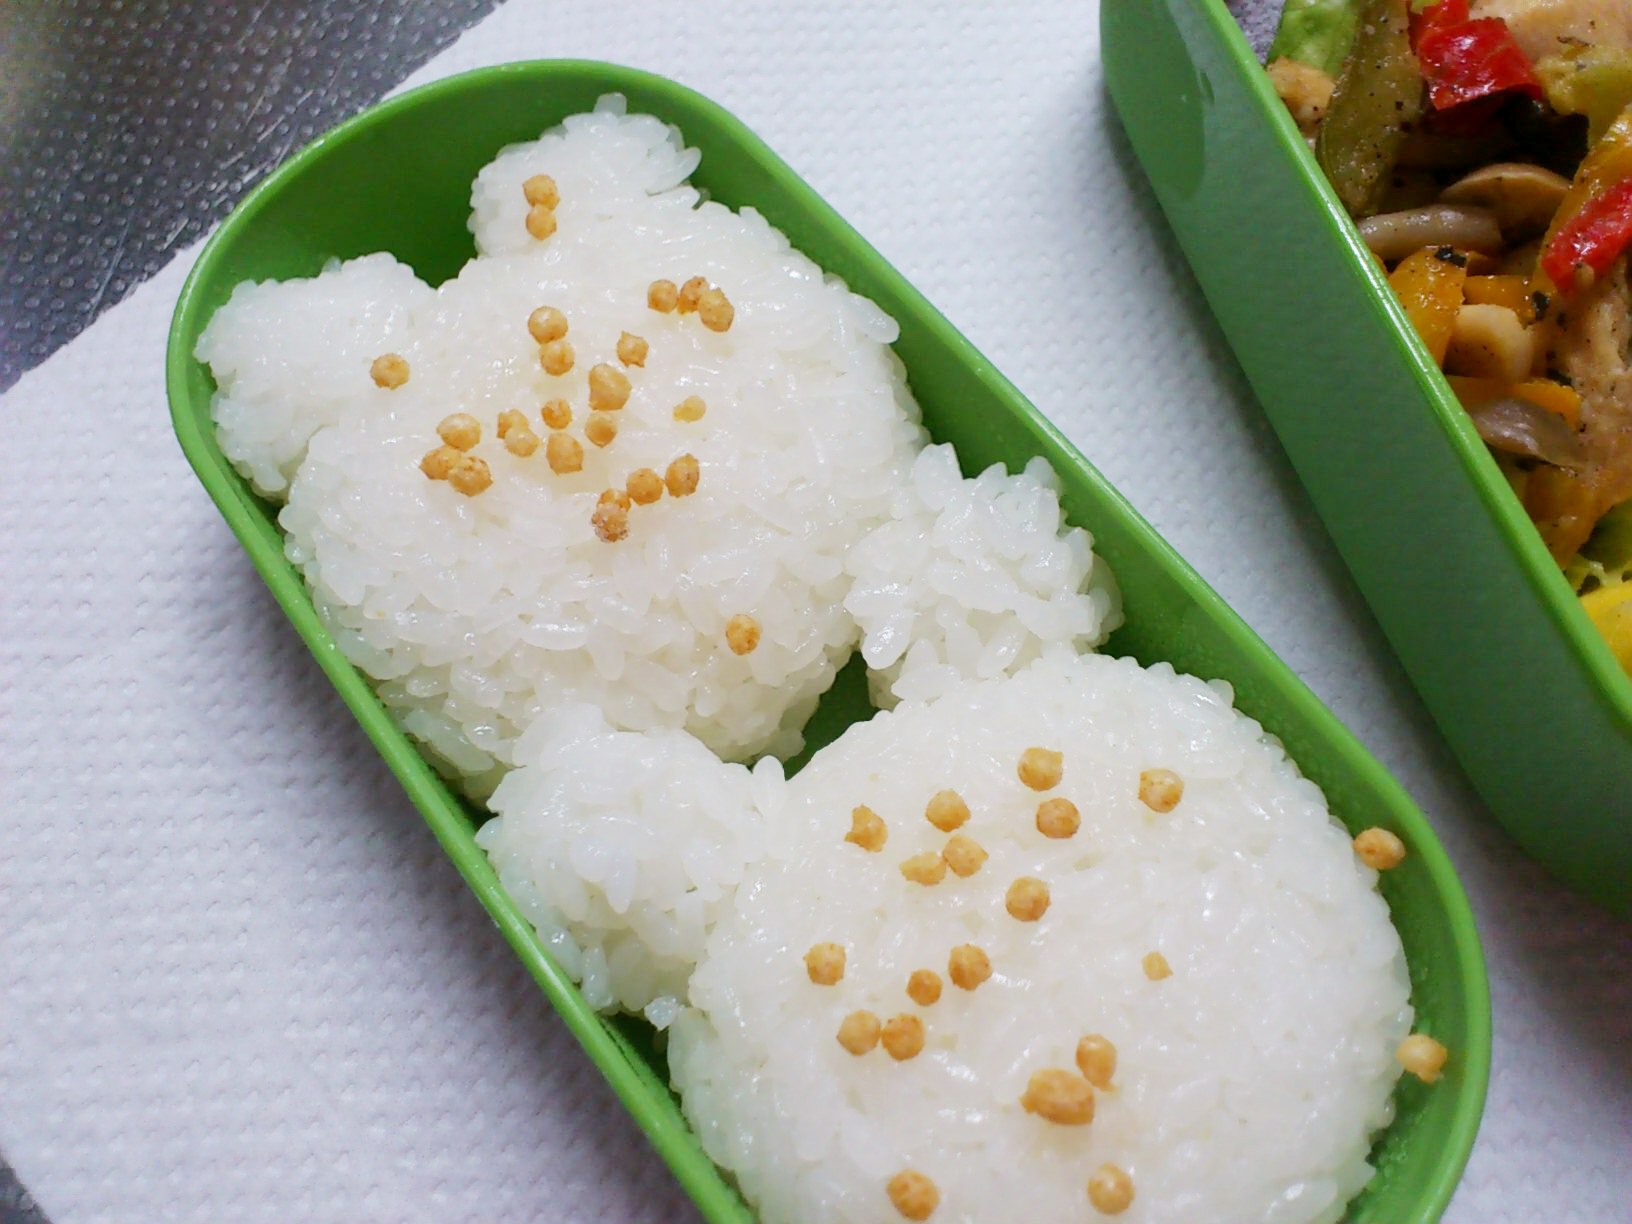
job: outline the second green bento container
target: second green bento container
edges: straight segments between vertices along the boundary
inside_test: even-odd
[[[1525,850],[1570,884],[1620,913],[1632,913],[1632,683],[1592,626],[1435,363],[1421,344],[1222,0],[1103,0],[1100,48],[1111,98],[1205,295],[1332,538],[1430,712],[1486,805]]]
[[[175,432],[191,464],[295,627],[521,960],[711,1222],[748,1221],[751,1213],[693,1138],[667,1085],[666,1067],[650,1030],[640,1021],[596,1016],[501,888],[473,835],[487,813],[457,796],[415,750],[320,623],[299,573],[285,558],[274,506],[256,497],[217,447],[209,412],[213,382],[192,353],[204,325],[240,280],[313,276],[328,259],[389,250],[434,284],[452,276],[475,251],[466,225],[472,177],[506,144],[531,138],[610,91],[675,125],[704,156],[693,181],[717,201],[756,207],[817,262],[881,305],[900,322],[899,352],[934,439],[954,443],[968,472],[999,461],[1016,470],[1038,453],[1054,464],[1069,519],[1089,529],[1120,583],[1129,619],[1108,649],[1233,683],[1240,706],[1280,738],[1351,829],[1383,824],[1403,837],[1411,854],[1382,884],[1406,950],[1419,1026],[1453,1051],[1447,1075],[1432,1088],[1408,1079],[1396,1093],[1398,1115],[1374,1148],[1377,1177],[1351,1208],[1350,1219],[1390,1224],[1435,1220],[1450,1199],[1476,1134],[1488,1077],[1491,1033],[1485,969],[1466,898],[1428,823],[1390,776],[1047,421],[907,283],[761,142],[721,108],[664,78],[602,64],[563,61],[514,64],[451,78],[382,104],[321,138],[266,180],[234,211],[205,249],[181,294],[169,341],[167,376]],[[817,745],[869,713],[861,673],[852,665],[824,700],[810,730]]]

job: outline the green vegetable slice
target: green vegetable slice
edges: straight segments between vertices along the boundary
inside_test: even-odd
[[[1422,116],[1424,88],[1417,60],[1410,47],[1407,0],[1369,0],[1358,24],[1354,47],[1338,79],[1327,115],[1317,135],[1316,157],[1346,210],[1357,219],[1375,214],[1406,133]]]
[[[1268,51],[1268,61],[1285,58],[1320,69],[1333,77],[1338,74],[1354,43],[1362,5],[1361,0],[1286,0],[1276,35]]]

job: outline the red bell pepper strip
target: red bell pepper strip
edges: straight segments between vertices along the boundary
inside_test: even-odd
[[[1602,276],[1632,242],[1632,178],[1626,178],[1588,201],[1554,236],[1542,253],[1541,267],[1561,293],[1569,297],[1576,288],[1575,270],[1583,266]]]
[[[1466,23],[1470,18],[1468,0],[1439,0],[1419,10],[1413,8],[1408,19],[1412,49],[1415,53],[1421,39],[1425,34],[1447,29]]]
[[[1517,90],[1537,99],[1542,96],[1542,86],[1504,21],[1498,18],[1469,19],[1469,0],[1440,0],[1410,16],[1411,43],[1429,87],[1429,99],[1435,110],[1442,110],[1510,90]]]

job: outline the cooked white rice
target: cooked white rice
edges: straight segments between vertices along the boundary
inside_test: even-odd
[[[884,1186],[902,1168],[926,1173],[941,1190],[934,1223],[1096,1219],[1084,1192],[1090,1172],[1107,1161],[1130,1173],[1137,1194],[1123,1221],[1332,1221],[1367,1179],[1369,1137],[1391,1119],[1392,1052],[1412,1020],[1403,954],[1385,905],[1317,791],[1217,686],[1127,661],[1089,655],[1065,664],[1045,660],[1014,679],[961,686],[931,705],[908,703],[852,728],[788,783],[786,808],[766,814],[780,835],[739,893],[738,911],[716,929],[690,987],[694,1005],[671,1028],[670,1065],[688,1116],[712,1158],[733,1171],[767,1224],[874,1221],[896,1218]],[[1101,1093],[1091,1126],[1058,1126],[1024,1112],[1017,1103],[1033,1070],[1072,1066],[1077,1039],[1093,1032],[1109,1037],[1120,1054],[1114,1089]],[[930,795],[950,786],[974,812],[964,829],[991,854],[977,874],[922,887],[902,879],[900,862],[947,841],[923,816]],[[1030,745],[1064,750],[1062,794],[1079,805],[1083,825],[1073,838],[1049,841],[1034,829],[1039,795],[1018,783],[1015,763]],[[922,1055],[896,1063],[880,1049],[854,1057],[834,1039],[842,1017],[856,1009],[921,1015],[929,1035]],[[988,951],[995,975],[971,994],[946,982],[939,1002],[918,1008],[903,991],[910,972],[927,967],[946,977],[949,949],[968,941]],[[1027,874],[1048,883],[1053,903],[1038,923],[1019,923],[1004,911],[1006,886]],[[1157,815],[1136,797],[1142,770],[1171,768],[1185,783],[1179,807]],[[813,985],[800,958],[823,940],[845,946],[849,964],[838,986]],[[870,805],[889,825],[882,853],[844,842],[856,804]],[[1173,976],[1147,981],[1140,960],[1152,950],[1164,953]]]
[[[708,932],[727,913],[748,865],[764,855],[766,831],[759,804],[784,784],[779,763],[764,757],[753,770],[722,762],[695,738],[678,729],[640,733],[614,731],[594,707],[567,704],[540,717],[517,744],[520,767],[507,774],[488,803],[497,815],[476,836],[489,854],[507,892],[531,921],[562,968],[580,983],[586,1001],[596,1009],[642,1012],[661,1029],[678,1008]]]
[[[1035,457],[1021,474],[1011,476],[996,464],[974,479],[963,478],[952,445],[925,447],[891,502],[889,519],[869,532],[845,558],[854,583],[845,605],[862,630],[862,648],[875,704],[886,707],[901,699],[930,700],[964,678],[987,679],[1014,672],[1047,653],[1065,657],[1097,646],[1121,621],[1120,599],[1107,567],[1095,564],[1091,537],[1081,528],[1065,528],[1057,497],[1057,479],[1045,460]]]

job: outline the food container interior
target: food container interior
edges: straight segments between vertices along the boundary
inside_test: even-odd
[[[1419,340],[1222,0],[1122,0],[1101,9],[1107,86],[1139,160],[1217,318],[1340,553],[1444,736],[1489,809],[1526,851],[1570,884],[1621,914],[1632,910],[1632,684],[1592,626],[1437,366]]]
[[[1396,1089],[1398,1115],[1373,1152],[1379,1173],[1349,1213],[1357,1221],[1433,1220],[1448,1202],[1477,1129],[1488,1074],[1489,1016],[1483,965],[1466,901],[1440,846],[1402,790],[1306,689],[1024,399],[904,281],[772,153],[718,106],[659,77],[600,64],[561,61],[510,65],[450,79],[395,99],[339,128],[277,171],[232,214],[201,257],[182,295],[170,340],[167,372],[176,432],[190,461],[295,626],[530,971],[711,1221],[748,1220],[749,1213],[688,1132],[667,1084],[660,1050],[645,1023],[594,1015],[505,896],[471,834],[485,813],[458,799],[414,749],[323,630],[296,570],[285,560],[274,507],[254,496],[216,448],[208,413],[213,383],[191,354],[202,327],[239,281],[314,275],[328,259],[390,250],[434,285],[454,274],[474,252],[467,226],[469,181],[502,145],[528,138],[611,90],[679,127],[705,157],[693,181],[716,200],[756,207],[812,258],[888,311],[901,324],[900,354],[934,440],[955,443],[966,473],[1003,461],[1012,471],[1038,453],[1055,465],[1068,518],[1092,531],[1096,550],[1113,567],[1129,615],[1106,649],[1233,683],[1239,706],[1280,738],[1351,829],[1379,823],[1400,831],[1414,858],[1381,885],[1406,948],[1418,1016],[1458,1055],[1446,1077],[1433,1087],[1411,1081]],[[852,661],[814,718],[807,753],[869,712],[859,661]]]

